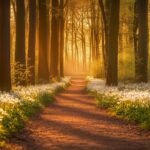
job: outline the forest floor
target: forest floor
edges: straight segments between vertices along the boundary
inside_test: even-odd
[[[28,122],[25,128],[22,132],[15,136],[8,142],[8,146],[7,150],[150,150],[150,131],[145,131],[137,127],[136,125],[127,123],[127,122],[117,118],[113,116],[109,113],[96,107],[94,98],[87,94],[86,89],[85,91],[86,84],[85,80],[81,79],[72,79],[71,86],[66,89],[56,96],[56,102],[48,107],[44,109],[42,113],[36,116]]]

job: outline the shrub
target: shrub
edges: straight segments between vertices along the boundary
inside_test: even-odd
[[[48,104],[53,102],[54,100],[53,95],[48,93],[41,93],[37,98],[40,103],[45,106],[48,105]]]
[[[113,96],[107,96],[103,94],[101,94],[97,96],[97,106],[105,109],[109,108],[110,109],[115,109],[113,108],[117,105],[118,101],[117,97]]]

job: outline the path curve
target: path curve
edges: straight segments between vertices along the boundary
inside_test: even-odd
[[[112,116],[108,113],[95,107],[95,101],[92,97],[87,94],[85,90],[86,82],[82,79],[73,79],[70,87],[65,90],[59,94],[56,98],[56,102],[43,110],[41,114],[30,121],[22,132],[21,134],[15,136],[9,143],[8,150],[150,150],[150,132],[142,131],[138,128]]]

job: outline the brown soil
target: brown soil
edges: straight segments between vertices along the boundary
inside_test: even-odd
[[[57,96],[56,97],[56,102],[43,110],[43,111],[40,115],[35,117],[27,124],[25,129],[19,134],[9,141],[7,150],[150,150],[150,132],[141,130],[137,126],[129,124],[128,123],[110,115],[107,111],[96,108],[95,102],[94,98],[93,98],[86,93],[85,88],[86,82],[82,79],[72,79],[72,85]]]

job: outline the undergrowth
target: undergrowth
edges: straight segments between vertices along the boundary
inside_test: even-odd
[[[41,111],[42,108],[54,102],[54,95],[56,94],[70,84],[68,83],[63,87],[59,87],[52,93],[46,92],[42,92],[38,94],[37,95],[34,99],[33,101],[26,99],[20,103],[14,105],[12,104],[5,104],[2,106],[4,110],[7,113],[3,114],[3,119],[1,120],[0,129],[0,148],[6,147],[5,146],[5,141],[6,139],[11,137],[14,134],[18,132],[23,129],[26,121],[32,116],[37,113]]]
[[[20,130],[24,128],[25,121],[26,121],[33,115],[38,112],[45,106],[53,102],[54,101],[53,94],[45,93],[41,93],[36,97],[36,101],[25,101],[20,104],[10,106],[5,108],[6,113],[2,120],[0,128],[0,139],[2,142],[0,144],[1,145],[3,146],[4,140],[9,137],[15,133],[20,131]]]
[[[145,100],[143,101],[138,100],[134,101],[127,100],[125,101],[121,101],[120,102],[119,97],[115,96],[108,96],[104,94],[99,94],[96,92],[92,92],[92,96],[93,94],[96,98],[96,103],[99,108],[108,109],[114,114],[121,117],[122,118],[130,122],[134,122],[140,125],[142,128],[150,130],[150,102]]]

